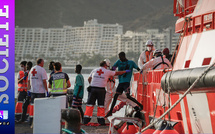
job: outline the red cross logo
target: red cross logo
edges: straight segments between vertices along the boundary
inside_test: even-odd
[[[37,72],[34,68],[32,72],[31,72],[33,75],[34,77],[36,73],[37,75]]]
[[[97,70],[98,75],[101,76],[99,75],[104,74],[104,73],[101,68],[98,72]]]

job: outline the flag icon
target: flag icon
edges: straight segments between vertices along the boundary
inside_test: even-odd
[[[7,120],[8,118],[8,110],[0,110],[0,119]]]

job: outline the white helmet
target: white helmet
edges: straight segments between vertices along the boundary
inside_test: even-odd
[[[110,66],[110,60],[108,59],[103,60],[106,62],[107,66],[111,67]]]
[[[153,46],[153,44],[151,40],[148,40],[145,44],[146,46],[149,45]]]
[[[158,49],[156,49],[153,53],[154,57],[156,53],[157,55],[158,53],[162,54],[162,52]]]

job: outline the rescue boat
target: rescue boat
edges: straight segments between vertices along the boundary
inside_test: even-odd
[[[145,133],[215,133],[215,69],[214,65],[215,59],[215,52],[214,54],[215,46],[215,0],[174,0],[174,6],[173,10],[174,16],[178,17],[175,26],[175,32],[180,34],[177,45],[173,54],[172,61],[173,65],[173,69],[149,70],[143,75],[139,73],[134,73],[134,80],[132,83],[132,93],[138,101],[142,103],[144,107],[138,116],[137,113],[133,113],[125,118],[115,118],[111,121],[110,128],[110,133],[111,133],[114,121],[116,119],[127,122],[133,125],[132,127],[125,126],[125,124],[121,127],[127,127],[126,131],[121,128],[119,133],[134,133],[138,132]],[[129,108],[125,111],[129,113]],[[137,117],[139,118],[132,118],[133,117]]]

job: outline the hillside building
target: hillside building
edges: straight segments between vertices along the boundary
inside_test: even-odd
[[[71,65],[79,63],[78,58],[84,53],[90,57],[96,54],[100,54],[106,58],[109,58],[113,56],[117,56],[118,52],[124,51],[125,53],[129,52],[133,52],[140,53],[146,49],[145,44],[147,40],[151,39],[155,45],[156,48],[161,50],[167,47],[169,48],[171,53],[175,48],[179,34],[175,34],[171,28],[166,29],[161,32],[157,29],[150,29],[145,32],[139,32],[139,33],[128,31],[124,34],[122,25],[116,24],[99,24],[96,19],[84,22],[84,27],[79,27],[65,26],[62,28],[23,28],[15,27],[15,58],[27,59],[42,57],[44,58],[47,57],[56,59],[63,58],[66,65]],[[73,58],[73,61],[70,60]]]
[[[166,29],[161,32],[160,33],[158,29],[150,29],[145,32],[140,33],[140,32],[138,33],[130,31],[128,31],[124,34],[120,35],[121,34],[115,35],[114,41],[115,50],[116,54],[117,54],[122,51],[126,52],[124,53],[131,52],[140,53],[146,49],[145,42],[146,44],[147,40],[151,39],[154,44],[155,48],[158,49],[162,50],[167,47],[168,48],[170,49],[170,52],[174,51],[175,47],[177,43],[178,37],[179,36],[178,34],[174,34],[172,29],[171,28],[167,28],[169,29]]]
[[[50,28],[46,29],[42,28],[23,28],[15,27],[15,53],[17,57],[25,58],[28,57],[36,58],[39,57],[51,57],[55,58],[56,57],[65,58],[76,57],[80,57],[82,53],[86,53],[88,56],[92,56],[94,54],[100,54],[105,57],[109,57],[116,53],[112,53],[113,45],[113,39],[115,34],[123,34],[123,27],[118,24],[100,24],[95,20],[91,20],[84,22],[84,27],[77,27],[65,26],[62,28]]]

